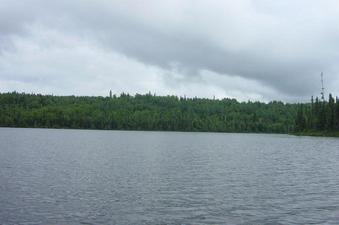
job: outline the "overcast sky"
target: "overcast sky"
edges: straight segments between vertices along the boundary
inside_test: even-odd
[[[264,0],[124,0],[0,0],[0,92],[14,91],[61,95],[108,95],[110,89],[115,93],[127,92],[132,94],[151,92],[160,95],[180,95],[216,98],[232,97],[243,101],[250,100],[268,101],[273,99],[292,102],[308,100],[311,95],[320,95],[320,72],[324,71],[326,91],[339,95],[339,0],[286,0],[282,1]]]

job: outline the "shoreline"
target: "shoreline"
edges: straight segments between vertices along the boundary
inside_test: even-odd
[[[338,139],[339,135],[339,131],[302,131],[304,132],[299,132],[291,133],[291,135],[299,136],[303,136],[320,137],[337,137]]]
[[[33,129],[42,129],[63,130],[75,130],[96,131],[131,131],[152,132],[173,132],[194,133],[206,133],[227,134],[276,134],[296,136],[305,137],[334,137],[339,138],[339,132],[335,131],[331,132],[307,131],[299,132],[286,133],[254,132],[243,132],[235,131],[223,132],[203,131],[199,131],[189,130],[185,131],[179,130],[149,130],[127,129],[102,129],[80,128],[76,128],[58,127],[60,128],[52,127],[27,127],[5,126],[0,126],[0,128],[6,128]]]

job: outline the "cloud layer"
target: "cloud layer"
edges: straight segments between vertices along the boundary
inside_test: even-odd
[[[96,95],[106,95],[111,88],[116,93],[125,92],[136,93],[155,92],[162,95],[172,94],[205,97],[233,97],[243,100],[266,100],[280,99],[286,101],[295,101],[308,99],[310,95],[317,95],[319,91],[319,73],[324,72],[327,91],[338,95],[339,74],[339,2],[334,0],[318,1],[288,1],[248,0],[237,1],[167,0],[161,1],[153,0],[143,1],[139,0],[93,1],[85,0],[59,1],[29,0],[22,1],[0,0],[0,91],[21,91],[59,94]]]

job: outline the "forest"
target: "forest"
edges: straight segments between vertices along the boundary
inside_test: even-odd
[[[297,112],[297,105],[284,103],[275,101],[267,103],[255,102],[239,102],[234,99],[227,98],[220,100],[171,96],[156,96],[149,93],[143,95],[137,94],[133,96],[123,93],[118,96],[114,95],[110,97],[87,97],[43,95],[12,92],[0,94],[0,127],[66,128],[130,130],[145,130],[223,132],[247,132],[270,133],[287,133],[294,130],[294,123]]]
[[[334,98],[330,94],[328,102],[317,98],[310,103],[296,104],[285,103],[278,101],[273,101],[268,103],[256,102],[239,102],[235,99],[226,98],[222,99],[191,98],[172,96],[158,96],[150,94],[142,94],[131,95],[123,93],[118,96],[112,94],[110,97],[60,96],[19,93],[0,93],[0,127],[61,128],[86,129],[129,130],[179,131],[224,132],[282,133],[295,133],[304,134],[317,132],[336,133],[339,129],[339,100]]]
[[[339,97],[334,98],[330,93],[327,101],[324,98],[320,99],[316,96],[315,100],[312,96],[310,104],[299,104],[298,107],[295,123],[295,132],[302,134],[313,135],[335,136],[339,136]]]

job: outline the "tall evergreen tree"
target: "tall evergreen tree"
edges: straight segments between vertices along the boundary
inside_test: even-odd
[[[334,130],[335,126],[335,103],[334,99],[331,94],[329,94],[329,98],[326,113],[327,111],[327,130]]]
[[[299,104],[298,107],[298,109],[295,122],[296,126],[296,128],[295,126],[296,131],[303,131],[306,127],[306,121],[305,121],[303,105],[301,104]]]

